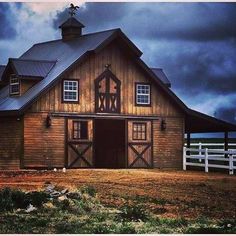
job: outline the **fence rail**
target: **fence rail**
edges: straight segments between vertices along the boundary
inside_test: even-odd
[[[225,144],[223,143],[205,143],[199,142],[197,143],[192,143],[191,142],[190,147],[194,147],[195,149],[195,147],[199,149],[210,147],[215,147],[213,148],[217,147],[215,148],[219,147],[219,150],[224,150]],[[236,150],[236,143],[228,143],[228,146],[229,150]],[[186,146],[187,146],[186,142],[185,145]]]
[[[236,170],[236,150],[229,150],[227,151],[215,149],[202,148],[200,149],[183,147],[183,170],[187,170],[187,166],[193,166],[204,167],[205,171],[205,172],[209,172],[209,168],[216,168],[227,169],[229,170],[229,174],[234,174],[234,170]]]

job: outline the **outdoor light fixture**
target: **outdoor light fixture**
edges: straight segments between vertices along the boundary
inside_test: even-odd
[[[161,124],[161,130],[166,130],[166,123],[165,119],[162,119]]]
[[[46,120],[46,127],[49,128],[52,124],[51,116],[49,115],[47,115]]]

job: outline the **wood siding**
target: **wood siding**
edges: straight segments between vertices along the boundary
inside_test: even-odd
[[[22,95],[26,92],[39,81],[29,80],[22,80],[21,78],[20,85],[20,94]]]
[[[46,125],[46,121],[47,113],[27,113],[24,118],[24,155],[23,166],[26,168],[43,168],[60,167],[64,167],[65,163],[65,119],[52,117],[52,123],[51,127],[47,128]]]
[[[136,115],[150,115],[181,116],[180,112],[172,102],[163,92],[161,89],[152,84],[152,88],[151,101],[152,105],[148,107],[135,106],[135,82],[151,82],[147,76],[140,68],[130,56],[126,55],[125,50],[113,43],[105,48],[100,53],[91,55],[85,62],[80,65],[78,65],[63,77],[67,79],[78,79],[80,85],[79,104],[62,103],[61,84],[61,82],[59,82],[36,102],[32,106],[31,111],[36,112],[40,111],[61,112],[68,112],[75,113],[90,114],[95,112],[95,88],[94,81],[105,69],[105,64],[111,64],[111,71],[121,82],[121,114]]]
[[[184,119],[182,118],[171,118],[165,117],[166,123],[166,130],[161,130],[161,125],[160,124],[161,120],[155,121],[153,121],[153,145],[154,163],[154,167],[161,168],[172,168],[181,169],[182,167],[182,150],[184,143]]]
[[[1,118],[0,121],[0,169],[4,170],[19,169],[20,167],[20,159],[22,151],[22,146],[23,138],[22,140],[23,134],[22,136],[23,127],[23,123],[22,119],[18,120],[16,119],[18,118]]]

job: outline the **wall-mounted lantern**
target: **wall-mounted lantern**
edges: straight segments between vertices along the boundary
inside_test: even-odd
[[[165,119],[162,119],[161,124],[161,129],[162,131],[166,130],[166,124],[167,126]]]
[[[46,127],[49,128],[52,124],[51,116],[48,114],[46,118]]]

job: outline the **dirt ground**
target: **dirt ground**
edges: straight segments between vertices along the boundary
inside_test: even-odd
[[[118,207],[125,204],[141,204],[155,214],[165,217],[180,217],[193,218],[206,217],[214,219],[231,218],[236,219],[236,176],[231,176],[221,173],[207,173],[195,171],[173,171],[167,170],[163,171],[159,170],[128,170],[81,169],[77,170],[67,170],[67,173],[48,171],[0,171],[0,188],[6,187],[19,188],[27,191],[40,190],[44,189],[44,184],[49,181],[59,187],[67,188],[73,190],[85,185],[89,185],[95,187],[98,197],[103,204]]]

